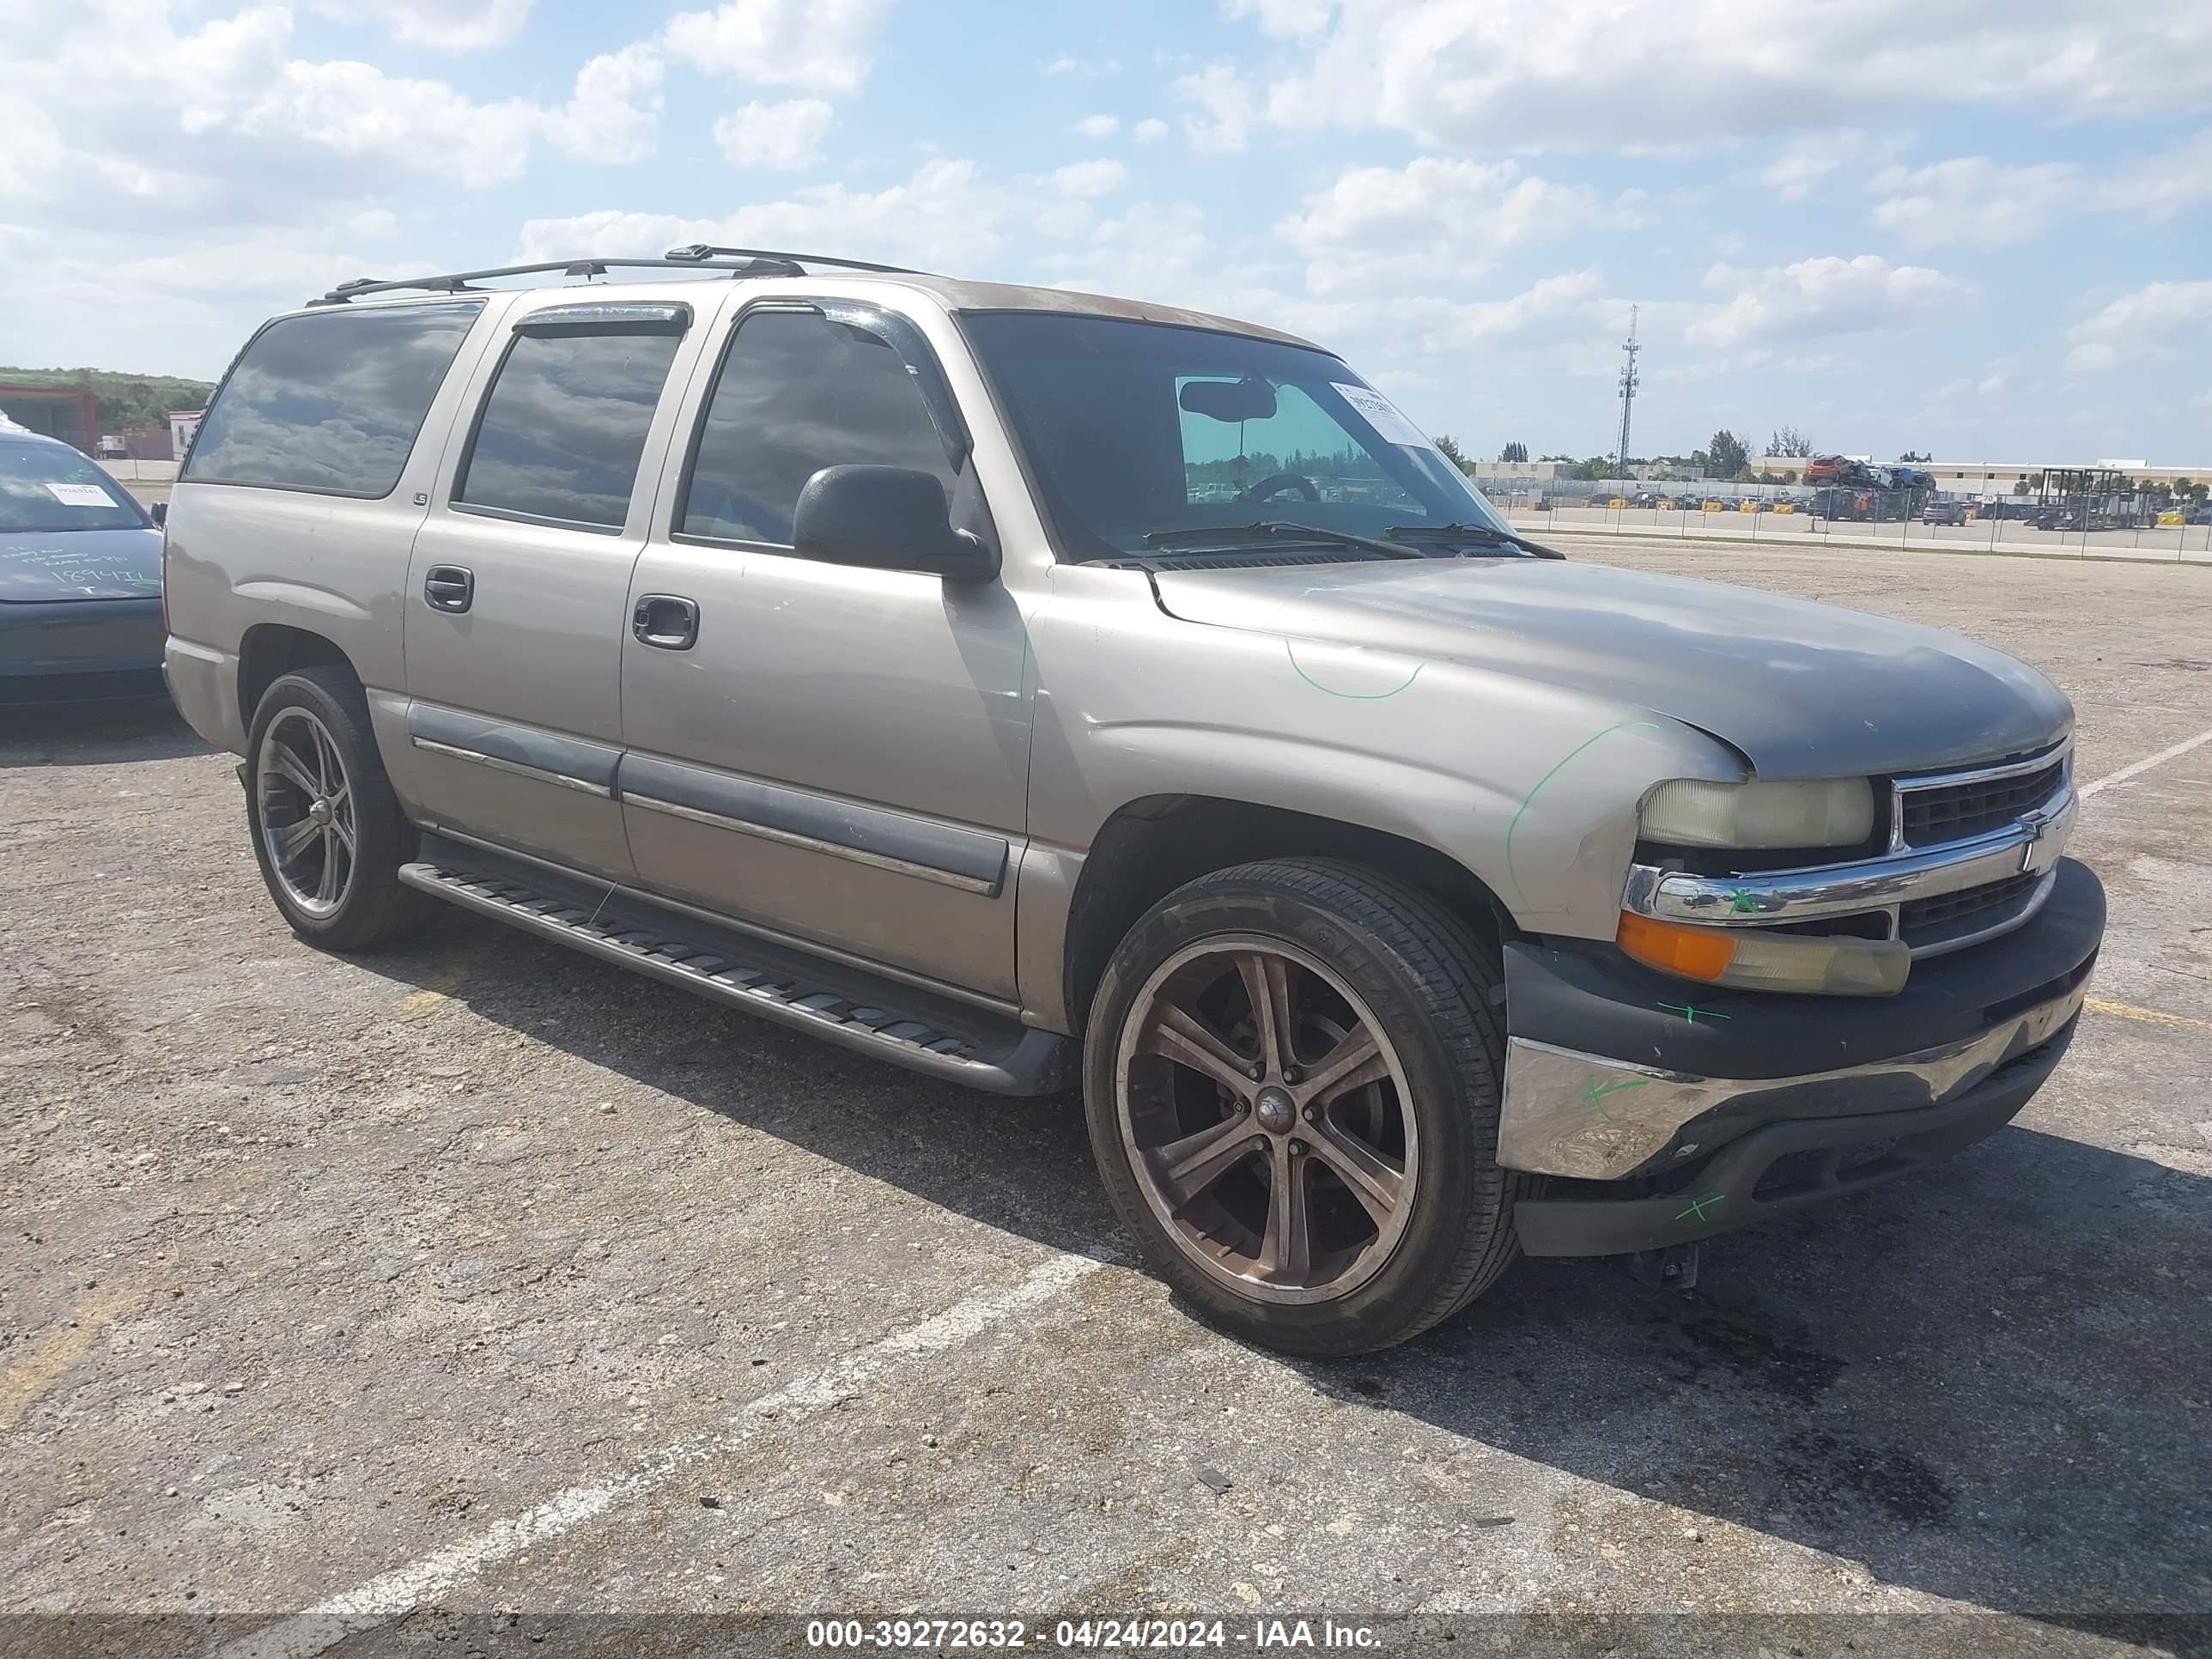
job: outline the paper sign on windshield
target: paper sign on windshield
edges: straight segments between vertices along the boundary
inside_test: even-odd
[[[94,484],[49,482],[45,487],[58,501],[65,505],[92,507],[112,507],[115,504],[106,490]]]
[[[1416,428],[1382,394],[1368,388],[1340,383],[1330,384],[1359,414],[1365,417],[1386,442],[1425,449],[1431,447],[1429,439]]]

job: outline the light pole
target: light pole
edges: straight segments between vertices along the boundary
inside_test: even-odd
[[[1623,346],[1625,362],[1620,381],[1622,407],[1616,465],[1617,477],[1626,480],[1629,457],[1633,398],[1639,382],[1635,364],[1641,348],[1637,340],[1637,320],[1640,307],[1632,304],[1632,321],[1628,337]]]

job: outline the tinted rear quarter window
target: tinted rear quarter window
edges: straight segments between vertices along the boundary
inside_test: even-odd
[[[675,333],[591,332],[517,335],[496,376],[453,496],[456,505],[504,515],[611,529],[624,522],[650,424],[681,336]]]
[[[895,465],[931,472],[951,492],[957,478],[922,393],[900,353],[880,334],[811,312],[768,310],[744,316],[719,372],[684,497],[684,534],[789,545],[793,510],[806,481],[824,466],[859,463]]]
[[[395,487],[442,380],[482,307],[479,301],[345,308],[277,319],[255,336],[230,374],[202,423],[182,477],[190,482],[259,485],[356,497],[381,497]]]

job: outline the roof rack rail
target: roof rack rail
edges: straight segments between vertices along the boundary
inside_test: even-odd
[[[668,269],[728,272],[733,278],[805,275],[800,261],[891,274],[914,274],[896,267],[817,256],[693,246],[677,249],[661,258],[622,258],[560,260],[393,280],[357,278],[338,284],[320,297],[308,301],[310,307],[341,305],[367,295],[400,291],[425,291],[453,294],[479,292],[470,285],[483,279],[551,273],[588,278],[605,275],[610,269]],[[741,263],[716,263],[718,255],[743,256]]]

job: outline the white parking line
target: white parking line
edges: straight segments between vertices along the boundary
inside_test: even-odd
[[[2080,797],[2087,798],[2110,786],[2124,781],[2136,775],[2212,741],[2212,730],[2208,730],[2080,787],[2077,793]]]
[[[750,1442],[765,1424],[824,1412],[905,1362],[945,1352],[1060,1292],[1114,1258],[1104,1252],[1054,1256],[1006,1290],[966,1298],[926,1322],[893,1334],[749,1405],[719,1433],[664,1448],[640,1468],[600,1482],[576,1486],[486,1530],[333,1596],[224,1648],[217,1659],[309,1659],[362,1631],[403,1615],[497,1562],[561,1535],[623,1503],[652,1492],[689,1467]]]

